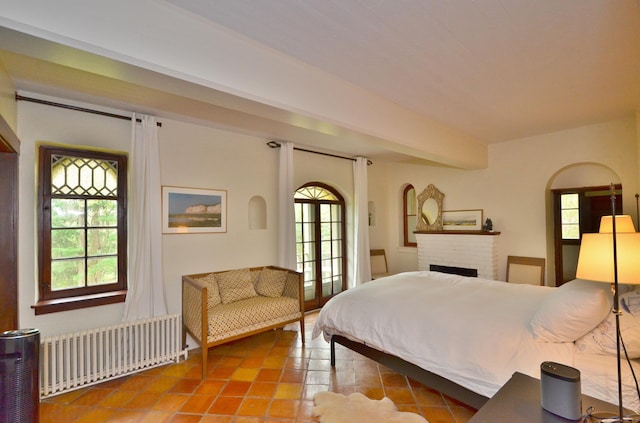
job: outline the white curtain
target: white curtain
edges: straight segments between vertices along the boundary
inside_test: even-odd
[[[123,321],[133,321],[167,314],[162,267],[161,189],[159,146],[156,119],[151,116],[134,114],[132,120],[130,163],[129,218],[129,266],[128,289],[124,310]],[[141,119],[140,124],[135,119]]]
[[[294,170],[293,159],[293,144],[290,142],[282,142],[280,147],[279,166],[279,220],[278,229],[279,241],[278,254],[279,266],[287,269],[296,270],[297,266],[295,239],[295,220],[293,174]]]
[[[370,253],[368,218],[368,203],[367,158],[361,157],[357,157],[353,164],[354,178],[354,234],[353,238],[354,242],[353,261],[354,266],[352,279],[349,288],[362,284],[371,280]]]

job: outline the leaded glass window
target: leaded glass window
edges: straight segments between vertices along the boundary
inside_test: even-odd
[[[42,146],[40,152],[40,199],[41,203],[40,228],[40,301],[70,297],[92,295],[126,288],[126,162],[126,155]]]

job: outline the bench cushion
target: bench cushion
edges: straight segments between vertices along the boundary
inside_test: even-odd
[[[208,342],[213,342],[217,340],[237,335],[249,331],[299,318],[301,315],[299,301],[289,297],[281,296],[276,298],[260,296],[256,296],[231,303],[218,305],[209,308],[208,335]]]

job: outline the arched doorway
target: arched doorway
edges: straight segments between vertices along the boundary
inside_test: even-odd
[[[611,184],[614,184],[616,200],[616,214],[622,214],[622,187],[619,176],[611,169],[603,165],[592,163],[582,163],[565,167],[557,172],[550,180],[549,189],[551,196],[550,236],[553,247],[555,285],[559,286],[568,281],[574,280],[582,233],[598,232],[601,215],[611,215]]]
[[[304,275],[305,310],[311,310],[322,307],[330,298],[346,289],[346,240],[345,217],[345,200],[337,191],[328,185],[317,182],[313,182],[304,185],[297,190],[294,196],[295,200],[295,215],[297,267]]]

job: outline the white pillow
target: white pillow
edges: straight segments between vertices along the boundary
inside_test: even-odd
[[[612,312],[595,328],[576,341],[577,352],[585,353],[611,355],[617,356],[615,316]],[[620,295],[621,310],[622,312],[619,319],[621,336],[630,359],[640,358],[640,313],[635,312],[631,312],[629,305],[634,304],[633,300],[639,297],[639,292],[634,291]],[[624,354],[623,349],[620,353]]]
[[[531,320],[531,326],[536,340],[544,342],[573,342],[595,328],[606,316],[611,309],[612,303],[612,296],[610,290],[611,285],[577,279],[573,280],[560,286],[544,301]]]

